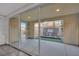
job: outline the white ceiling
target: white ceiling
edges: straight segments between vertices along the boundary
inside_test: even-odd
[[[31,20],[38,20],[39,16],[39,14],[41,19],[50,18],[58,16],[67,15],[77,13],[79,13],[79,4],[78,3],[72,4],[68,3],[70,4],[64,3],[62,4],[50,4],[44,5],[44,6],[40,8],[40,12],[39,13],[39,8],[36,8],[35,10],[35,8],[29,11],[23,13],[22,15],[22,19]],[[56,9],[60,9],[60,11],[58,12],[56,12]],[[29,16],[32,18],[28,19],[28,17]]]
[[[33,7],[34,3],[0,3],[0,16],[8,16],[9,17],[9,16],[12,16],[22,12],[28,9],[29,9],[30,5]],[[24,9],[24,10],[23,9]],[[22,11],[23,10],[23,11]],[[21,12],[20,12],[21,11]]]
[[[27,4],[19,3],[0,3],[0,15],[6,16],[12,12],[13,12],[22,7]]]
[[[23,19],[25,16],[26,20],[28,16],[31,16],[31,19],[38,19],[39,17],[38,18],[39,12],[39,8],[34,9],[36,8],[33,9],[33,10],[26,11],[31,8],[35,7],[39,5],[43,5],[42,4],[36,3],[0,3],[0,16],[9,16],[7,17],[11,16],[11,17],[15,15],[23,12]],[[63,4],[65,3],[61,4],[57,4],[53,3],[55,4],[51,3],[53,4],[46,4],[48,5],[45,4],[42,8],[41,6],[40,12],[40,16],[41,14],[40,18],[43,18],[41,19],[46,18],[47,18],[59,16],[64,15],[76,13],[79,13],[79,4],[75,3],[77,4]],[[59,10],[60,8],[60,12],[56,12],[57,7]],[[25,11],[27,12],[25,12],[23,11]]]

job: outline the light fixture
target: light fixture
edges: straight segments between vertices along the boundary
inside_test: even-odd
[[[32,17],[28,16],[28,20],[29,19]]]
[[[59,10],[61,9],[56,9],[57,12],[61,11]]]

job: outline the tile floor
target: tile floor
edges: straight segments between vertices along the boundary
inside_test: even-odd
[[[66,44],[56,42],[44,41],[46,40],[41,40],[40,43],[40,55],[43,56],[79,56],[79,47]],[[32,55],[38,55],[39,53],[39,46],[38,48],[39,44],[39,40],[37,39],[24,39],[26,40],[21,40],[21,41],[19,45],[20,49]],[[18,47],[18,42],[17,44],[12,44],[17,47]]]
[[[0,56],[28,56],[28,55],[12,47],[7,45],[2,45],[4,46],[0,46]]]
[[[79,47],[66,44],[55,42],[53,42],[42,40],[40,42],[40,55],[43,56],[79,56]],[[22,40],[20,45],[21,49],[23,49],[25,51],[29,51],[30,53],[30,54],[34,55],[38,55],[39,53],[39,49],[38,45],[39,47],[39,43],[38,39],[25,39],[27,40]]]

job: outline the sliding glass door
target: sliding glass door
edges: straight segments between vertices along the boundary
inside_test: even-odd
[[[10,41],[11,45],[12,45],[22,50],[26,53],[27,53],[31,55],[65,55],[64,45],[62,43],[64,42],[63,33],[63,20],[59,18],[55,19],[57,18],[52,18],[53,14],[52,11],[51,13],[53,6],[52,8],[52,4],[47,4],[43,6],[39,6],[35,8],[33,8],[20,14],[20,15],[17,20],[17,18],[14,19],[14,18],[11,20],[10,21],[11,25],[10,23],[10,39],[11,39]]]
[[[65,21],[61,18],[59,17],[55,17],[53,16],[58,16],[59,12],[57,13],[55,9],[58,9],[52,5],[55,5],[53,4],[47,4],[45,5],[40,7],[40,38],[41,36],[40,45],[40,55],[47,56],[57,56],[58,54],[58,56],[62,55],[60,56],[65,55],[65,47],[63,43],[64,43],[63,32],[63,30],[64,26],[63,28],[64,22]]]
[[[18,48],[22,50],[26,53],[30,54],[31,55],[35,55],[50,56],[61,56],[65,55],[63,56],[68,55],[79,55],[78,53],[79,49],[78,46],[77,48],[78,44],[78,21],[77,23],[78,18],[75,16],[77,16],[76,14],[70,15],[63,15],[66,13],[66,9],[64,9],[64,5],[67,9],[70,6],[75,7],[73,6],[77,6],[78,5],[64,4],[45,4],[38,6],[34,8],[32,8],[18,15],[20,15],[20,16],[16,18],[15,16],[15,18],[11,18],[10,21],[10,44],[13,46]],[[72,10],[74,10],[73,7]],[[76,44],[77,46],[75,46]]]
[[[21,50],[22,50],[32,55],[39,55],[39,26],[38,25],[39,25],[39,8],[34,8],[21,14],[21,16],[20,16],[20,26],[22,27],[20,29],[21,29],[21,40],[20,40],[20,45],[19,45]],[[37,23],[36,26],[35,23]],[[38,27],[37,26],[38,26]]]

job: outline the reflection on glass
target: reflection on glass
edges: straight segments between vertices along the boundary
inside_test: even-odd
[[[10,29],[10,34],[9,32],[10,36],[10,44],[15,47],[19,48],[19,22],[18,18],[10,18],[9,25],[10,23],[9,31]]]
[[[26,26],[27,26],[25,22],[21,22],[21,39],[26,38]]]
[[[78,5],[77,5],[76,4],[74,5],[74,4],[46,4],[42,6],[42,5],[40,7],[39,6],[35,8],[33,8],[27,11],[26,11],[25,12],[21,14],[21,17],[20,17],[21,23],[20,26],[22,27],[20,29],[21,30],[21,40],[19,40],[20,41],[20,44],[19,44],[21,50],[22,50],[32,55],[42,55],[42,56],[44,55],[44,56],[54,56],[55,55],[55,56],[60,56],[60,55],[63,56],[63,55],[79,55],[79,52],[78,51],[79,51],[79,48],[77,46],[79,45],[79,42],[78,41],[79,41],[78,34],[79,31],[78,30],[79,27],[78,27],[78,23],[77,22],[78,20],[77,20],[78,18],[75,17],[78,16],[76,14],[71,15],[71,14],[67,16],[67,13],[66,16],[65,15],[63,15],[64,14],[64,12],[66,13],[66,10],[69,11],[69,12],[67,12],[68,14],[69,12],[72,12],[70,10],[68,10],[69,9],[69,7],[75,7],[76,8]],[[11,39],[10,42],[11,42],[11,44],[14,44],[14,43],[18,42],[18,21],[13,21],[11,20],[11,27],[10,27],[10,39]],[[68,8],[68,9],[64,9],[64,6],[67,8]],[[74,8],[71,8],[72,10],[74,10]],[[64,11],[62,14],[62,11]],[[59,11],[57,11],[59,9]],[[15,19],[12,19],[15,20]],[[77,45],[77,46],[74,45]],[[40,9],[40,11],[39,10]],[[64,43],[66,43],[64,44]],[[63,16],[62,15],[63,15]],[[76,19],[76,20],[75,19]],[[77,25],[77,26],[76,26]],[[40,52],[40,53],[39,53]]]
[[[39,34],[39,26],[38,26],[38,14],[39,12],[38,12],[39,9],[38,8],[32,9],[21,14],[21,41],[20,41],[20,49],[21,49],[26,52],[32,55],[39,55],[39,51],[38,51],[39,50],[39,43],[38,42],[39,41],[39,35],[38,34]],[[37,23],[36,25],[35,23]],[[37,17],[37,18],[36,17]],[[35,24],[35,25],[34,24]]]
[[[59,17],[55,18],[57,17],[53,17],[56,15],[57,16],[55,13],[54,9],[53,8],[53,4],[46,4],[48,5],[41,6],[40,9],[40,18],[41,16],[40,21],[40,33],[41,37],[40,44],[40,55],[49,56],[50,56],[54,55],[52,56],[57,55],[55,56],[60,55],[65,55],[65,51],[64,48],[65,50],[64,45],[63,43],[65,42],[63,42],[64,40],[63,36],[64,38],[63,32],[64,26],[63,28],[64,23],[63,25],[64,22],[63,19],[62,19]],[[62,46],[62,50],[61,48]]]
[[[40,33],[41,37],[48,37],[53,38],[51,37],[59,38],[59,39],[63,38],[63,29],[62,31],[63,27],[62,28],[63,23],[62,25],[63,20],[57,20],[53,21],[50,21],[40,22]],[[35,34],[33,35],[37,36],[40,35],[38,33],[39,29],[38,31],[39,26],[38,28],[38,23],[33,24],[36,26],[34,26],[35,30],[34,29],[35,33],[34,31]],[[49,41],[50,41],[50,40],[49,39]],[[62,43],[62,40],[61,41]]]

